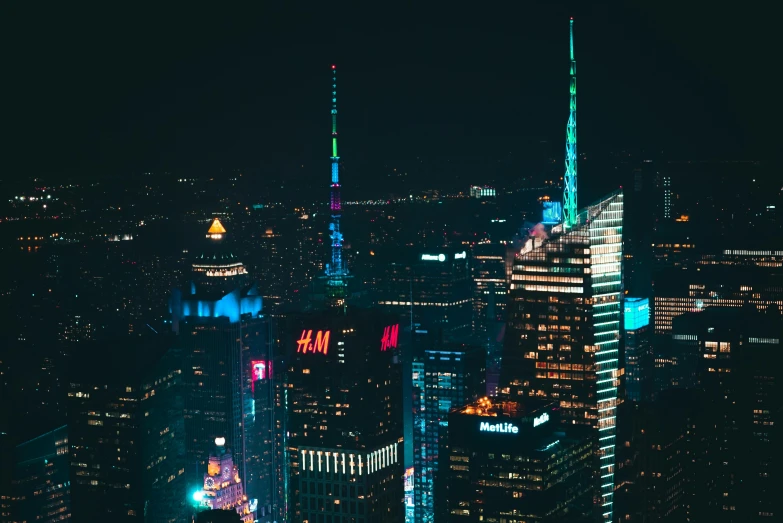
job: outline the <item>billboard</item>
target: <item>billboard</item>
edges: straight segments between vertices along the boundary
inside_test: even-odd
[[[254,390],[254,383],[259,380],[263,380],[271,377],[271,362],[267,362],[266,360],[251,360],[251,391]]]
[[[558,201],[543,201],[543,216],[542,223],[549,224],[555,224],[560,223],[561,219],[562,211],[562,203]]]
[[[413,523],[414,519],[414,468],[410,467],[405,470],[404,477],[404,493],[405,515],[405,523]]]

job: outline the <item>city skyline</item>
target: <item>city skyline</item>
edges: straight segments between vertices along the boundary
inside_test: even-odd
[[[266,6],[240,12],[90,10],[45,11],[9,63],[20,68],[9,123],[15,131],[0,182],[0,255],[9,267],[0,277],[0,459],[0,523],[116,521],[126,523],[527,523],[766,522],[781,514],[774,496],[780,435],[783,320],[783,187],[771,168],[772,121],[755,94],[762,52],[747,56],[768,19],[749,26],[750,8],[736,15],[688,7],[675,11],[634,1],[622,6],[537,5],[350,9],[346,6]],[[14,7],[14,38],[31,18],[24,7]]]

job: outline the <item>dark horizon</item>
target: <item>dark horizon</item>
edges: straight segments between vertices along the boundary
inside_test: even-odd
[[[491,160],[524,155],[543,141],[554,159],[562,158],[568,106],[568,17],[575,16],[580,156],[629,149],[662,152],[678,159],[770,159],[773,117],[767,117],[768,97],[759,87],[768,76],[773,34],[760,26],[770,21],[750,13],[724,12],[690,5],[673,11],[649,2],[634,2],[624,7],[528,5],[478,12],[461,8],[373,9],[309,8],[305,14],[286,7],[239,12],[125,11],[115,8],[50,7],[44,12],[25,5],[6,6],[9,100],[7,123],[10,136],[4,168],[11,178],[83,173],[102,176],[149,170],[204,171],[242,167],[293,177],[297,166],[311,179],[328,171],[329,65],[338,64],[338,103],[341,153],[348,169],[372,175],[383,165],[415,161],[418,156]]]

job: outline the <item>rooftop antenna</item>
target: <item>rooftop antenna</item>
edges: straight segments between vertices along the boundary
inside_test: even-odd
[[[570,110],[567,128],[563,204],[563,224],[566,229],[575,225],[577,220],[577,146],[576,121],[576,70],[574,50],[573,25],[574,21],[572,16],[570,22]]]

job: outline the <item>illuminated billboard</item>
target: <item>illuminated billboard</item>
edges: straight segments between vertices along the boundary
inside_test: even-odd
[[[558,201],[543,201],[543,217],[542,222],[546,224],[556,224],[561,221],[562,207],[562,203]]]
[[[549,415],[546,411],[544,413],[537,417],[533,419],[533,426],[536,427],[545,423],[550,419]]]
[[[649,325],[650,310],[648,298],[626,298],[624,306],[624,327],[626,331],[631,331]]]
[[[507,433],[516,434],[520,431],[518,427],[510,423],[498,423],[480,422],[479,431],[482,432],[486,432]]]
[[[271,363],[264,360],[251,360],[251,391],[255,390],[254,389],[254,383],[258,380],[263,380],[271,377]]]
[[[398,344],[398,340],[399,324],[387,326],[384,329],[383,335],[381,341],[381,351],[384,351],[397,348]]]
[[[313,330],[303,330],[300,338],[297,342],[297,353],[306,353],[310,352],[315,353],[321,353],[325,355],[328,353],[330,334],[330,330],[323,331],[321,330],[317,331],[314,344],[312,340]]]
[[[404,477],[404,493],[405,515],[405,523],[413,523],[415,506],[414,501],[414,468],[410,467],[405,470]]]
[[[445,254],[422,254],[421,256],[421,260],[424,261],[438,261],[443,262],[447,259],[446,258]]]

